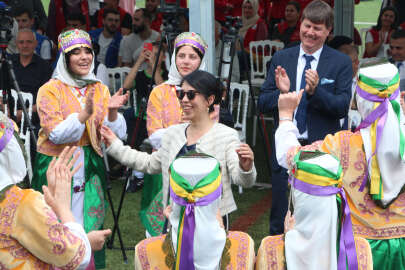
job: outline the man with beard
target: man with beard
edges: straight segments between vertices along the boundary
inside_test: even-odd
[[[122,66],[127,66],[132,67],[133,63],[135,63],[139,56],[143,48],[144,43],[150,43],[155,41],[159,38],[159,33],[151,29],[150,25],[151,23],[151,14],[144,8],[135,10],[133,18],[133,33],[124,37],[120,45],[119,56],[119,64]]]
[[[120,45],[122,38],[122,34],[118,31],[120,22],[120,15],[118,11],[113,9],[104,9],[104,15],[103,22],[104,28],[100,28],[89,32],[93,42],[97,43],[100,48],[99,53],[96,60],[100,63],[104,64],[106,67],[111,68],[116,67],[118,63],[118,56]]]
[[[118,31],[120,31],[122,35],[127,35],[131,33],[131,29],[132,21],[131,15],[123,9],[124,8],[119,7],[119,0],[104,0],[104,7],[95,12],[93,16],[91,16],[91,29],[94,29],[99,28],[105,26],[104,20],[105,16],[105,11],[109,9],[113,9],[118,11],[120,21],[118,25]]]

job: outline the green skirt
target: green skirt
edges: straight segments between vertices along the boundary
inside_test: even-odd
[[[83,214],[84,229],[87,233],[94,230],[99,230],[103,228],[107,205],[107,201],[105,199],[105,169],[103,159],[95,152],[91,146],[84,146],[82,148],[84,152],[85,187],[84,191],[85,193],[84,199]],[[34,174],[32,182],[32,188],[38,191],[42,192],[42,186],[47,185],[46,172],[53,157],[38,153],[36,155]],[[101,269],[105,268],[105,249],[94,253],[96,269]],[[73,185],[72,187],[72,195],[73,193]]]
[[[153,175],[145,174],[144,177],[144,186],[142,190],[141,210],[139,214],[141,221],[148,233],[152,236],[157,236],[162,234],[165,219],[163,215],[163,206],[162,202],[163,198],[162,185],[162,175],[160,174]]]
[[[367,239],[371,247],[373,260],[373,269],[380,270],[405,270],[405,238],[398,238],[394,239],[387,239],[381,240]]]

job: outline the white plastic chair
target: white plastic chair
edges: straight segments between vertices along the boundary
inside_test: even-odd
[[[246,121],[248,108],[249,94],[249,86],[245,84],[232,83],[230,84],[229,99],[229,104],[230,112],[232,115],[235,122],[234,127],[237,131],[239,135],[239,137],[242,142],[246,142]],[[243,189],[240,185],[238,188],[240,194],[243,193]]]
[[[108,85],[111,95],[115,94],[115,92],[119,90],[123,85],[124,81],[126,77],[129,73],[131,69],[128,67],[118,67],[114,68],[107,68],[109,80],[109,85]]]
[[[259,41],[254,41],[250,42],[249,46],[250,56],[250,66],[251,78],[252,86],[256,87],[260,87],[264,82],[266,78],[267,72],[266,64],[271,58],[273,53],[284,48],[284,43],[276,41],[264,40]]]
[[[20,139],[24,142],[24,146],[27,157],[27,169],[30,182],[31,182],[33,175],[32,165],[31,160],[31,155],[30,157],[31,152],[30,145],[30,131],[28,127],[24,127],[26,120],[24,116],[25,115],[22,115],[19,132]],[[33,96],[31,93],[27,92],[22,92],[21,90],[21,94],[24,104],[28,104],[27,112],[30,119],[32,119]],[[14,108],[13,106],[14,115],[17,115],[17,110],[18,96],[17,92],[13,89],[11,91],[11,95],[14,100]],[[7,110],[6,113],[7,115]]]
[[[371,29],[372,28],[361,28],[359,32],[361,38],[362,44],[363,45],[359,47],[359,58],[362,58],[364,53],[366,40],[366,35],[367,31]]]

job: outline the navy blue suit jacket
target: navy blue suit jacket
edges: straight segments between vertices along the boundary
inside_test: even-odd
[[[352,66],[351,59],[346,55],[324,45],[317,67],[317,71],[319,78],[319,82],[313,96],[306,95],[308,103],[307,108],[307,119],[308,139],[309,143],[323,139],[328,134],[333,134],[341,129],[340,119],[347,116],[349,105],[351,98],[352,72]],[[286,71],[291,83],[290,91],[295,91],[296,87],[296,76],[300,45],[294,47],[282,50],[278,52],[272,57],[265,82],[262,86],[258,102],[258,107],[261,112],[266,113],[270,112],[274,113],[275,122],[275,126],[278,127],[278,99],[280,92],[275,83],[275,70],[277,66],[283,67]]]

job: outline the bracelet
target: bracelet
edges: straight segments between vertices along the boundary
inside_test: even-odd
[[[281,117],[280,116],[279,121],[292,121],[292,118],[288,117]]]

